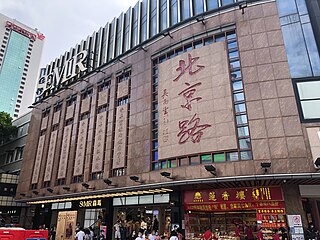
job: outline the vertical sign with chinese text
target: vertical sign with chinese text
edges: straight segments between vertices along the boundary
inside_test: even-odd
[[[92,172],[99,172],[103,170],[104,148],[105,150],[106,134],[107,115],[107,111],[100,113],[97,116],[96,129],[95,133],[94,148],[92,166]]]
[[[73,175],[76,176],[82,175],[83,173],[84,163],[86,151],[85,152],[86,148],[87,135],[89,119],[88,118],[79,122],[79,128],[77,145],[75,158],[75,162]]]
[[[43,151],[44,147],[45,135],[41,135],[39,139],[38,146],[37,150],[35,163],[32,178],[32,184],[34,184],[38,183],[39,176],[41,164]]]
[[[116,118],[115,138],[114,143],[113,166],[113,169],[126,167],[125,166],[126,150],[127,127],[128,109],[128,104],[125,104],[117,107]]]
[[[62,143],[61,150],[61,154],[59,162],[58,175],[58,179],[65,178],[66,176],[67,165],[70,147],[70,143],[72,131],[72,124],[65,127],[64,128],[63,138]]]
[[[51,179],[52,170],[53,166],[54,159],[54,155],[56,147],[57,137],[57,133],[58,131],[56,130],[51,133],[49,147],[45,172],[44,181],[50,181]]]
[[[214,43],[214,44],[190,51],[159,64],[158,112],[159,120],[158,143],[159,159],[167,158],[179,155],[185,155],[197,152],[205,152],[232,149],[237,148],[236,134],[234,124],[234,119],[226,48],[224,42]]]

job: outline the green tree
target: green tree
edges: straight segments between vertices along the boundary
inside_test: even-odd
[[[8,113],[2,111],[1,113],[0,111],[0,144],[11,139],[12,138],[16,136],[17,132],[17,127],[12,125],[12,119]]]

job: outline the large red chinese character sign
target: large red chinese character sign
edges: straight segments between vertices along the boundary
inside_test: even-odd
[[[224,150],[237,147],[236,142],[235,131],[231,131],[234,127],[234,122],[232,112],[232,102],[226,49],[223,43],[216,43],[183,54],[159,64],[158,111],[158,147],[159,159],[188,154],[196,152],[206,152],[211,151]],[[225,135],[224,130],[218,129],[220,133],[218,137],[217,130],[216,121],[221,114],[224,116],[223,123],[225,123],[228,131]],[[226,139],[231,140],[228,146],[222,144]],[[225,100],[225,104],[218,103],[218,99],[220,102]]]

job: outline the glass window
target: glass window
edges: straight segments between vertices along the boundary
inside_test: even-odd
[[[150,9],[150,37],[155,36],[153,35],[157,34],[157,0],[150,0],[150,6],[151,4]]]
[[[200,158],[197,156],[192,156],[194,157],[190,157],[190,163],[191,165],[195,165],[200,164]]]
[[[170,26],[171,26],[175,25],[178,21],[178,5],[177,1],[179,0],[173,0],[171,1],[170,10]]]
[[[138,43],[138,17],[139,1],[135,6],[132,13],[133,14],[132,19],[132,45],[133,47],[137,45]]]
[[[180,166],[184,166],[189,165],[189,158],[187,157],[183,158],[182,158],[178,161],[180,161]]]
[[[202,164],[207,163],[212,163],[212,155],[210,154],[206,154],[208,155],[203,155],[199,158],[201,158],[201,163],[204,163]]]
[[[233,91],[242,90],[243,88],[243,86],[242,81],[237,81],[232,83]]]
[[[233,69],[240,68],[240,62],[238,61],[232,61],[234,62],[230,62],[230,68]]]
[[[238,51],[232,51],[234,52],[229,52],[229,58],[231,59],[240,57],[239,56]]]
[[[235,102],[244,101],[244,93],[242,92],[240,93],[234,94],[234,100]]]
[[[306,119],[315,119],[320,118],[320,98],[319,100],[307,101],[301,101],[302,113],[303,111],[303,117]]]
[[[170,195],[168,194],[158,194],[154,196],[154,203],[168,203],[170,199]]]
[[[247,119],[247,115],[245,114],[241,115],[236,116],[236,121],[238,125],[247,124],[248,123]]]
[[[240,154],[241,160],[249,160],[253,159],[252,156],[252,152],[250,151],[241,151]]]
[[[161,164],[161,169],[166,169],[167,167],[167,161],[162,161]]]
[[[218,153],[213,155],[214,161],[215,162],[225,162],[226,161],[225,156],[225,154],[223,153]]]
[[[295,78],[299,78],[308,76],[312,76],[311,65],[310,67],[307,51],[302,32],[301,24],[299,22],[297,23],[291,24],[283,26],[282,27],[283,36],[285,44],[286,51],[291,75],[291,77]]]
[[[134,205],[138,204],[138,196],[135,196],[131,197],[126,197],[126,205]]]
[[[193,1],[194,9],[194,15],[199,15],[197,14],[203,13],[204,9],[204,5],[203,0],[195,0]]]
[[[239,152],[230,152],[232,153],[227,153],[226,155],[227,161],[235,161],[239,160],[238,153]]]
[[[204,40],[204,45],[208,45],[213,43],[214,42],[213,37],[209,37],[205,39]]]
[[[153,154],[153,160],[158,160],[158,151],[154,151]]]
[[[160,0],[160,31],[162,31],[168,27],[167,24],[167,1],[165,0]]]
[[[295,0],[284,0],[286,1],[281,0],[277,0],[278,9],[279,11],[279,15],[280,17],[290,15],[298,12],[297,11]]]
[[[190,1],[188,0],[180,0],[181,2],[180,1],[181,7],[181,20],[186,20],[184,19],[190,18]]]
[[[244,137],[249,136],[249,131],[248,127],[238,127],[238,137]]]
[[[152,204],[153,202],[153,195],[142,195],[144,196],[139,196],[139,204]]]
[[[239,144],[241,149],[250,149],[251,147],[251,140],[248,138],[244,139],[239,139]]]
[[[221,1],[222,5],[223,6],[231,4],[235,3],[234,2],[234,0],[223,0]]]
[[[320,117],[320,81],[318,80],[316,81],[307,81],[297,82],[296,84],[300,102],[300,105],[304,120],[305,119],[319,119]]]
[[[241,71],[239,70],[235,71],[233,71],[231,72],[231,76],[232,80],[236,79],[241,78]]]
[[[168,161],[168,168],[174,168],[178,166],[178,161],[175,159],[171,159],[169,160]]]
[[[114,31],[115,25],[115,21],[114,19],[110,25],[109,39],[108,54],[108,60],[111,60],[113,56],[114,38]]]
[[[208,10],[217,9],[219,7],[218,0],[207,0],[207,8]]]
[[[245,104],[243,103],[239,104],[235,104],[235,107],[236,113],[245,112],[246,111],[245,106]]]
[[[305,82],[298,82],[297,85],[298,90],[300,99],[303,100],[320,98],[320,81],[309,81]]]
[[[147,38],[147,8],[148,2],[147,0],[143,0],[141,4],[141,20],[140,37],[140,42],[142,42],[146,40]]]

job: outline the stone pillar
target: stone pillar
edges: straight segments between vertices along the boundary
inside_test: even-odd
[[[320,218],[319,213],[320,215],[317,203],[317,200],[313,199],[309,199],[309,200],[311,207],[311,212],[312,218],[314,222],[313,223],[316,229],[320,229]]]
[[[283,185],[282,187],[284,196],[286,212],[287,215],[301,215],[303,225],[304,229],[308,227],[308,223],[306,217],[305,211],[304,211],[302,203],[300,194],[299,187],[298,185]]]

